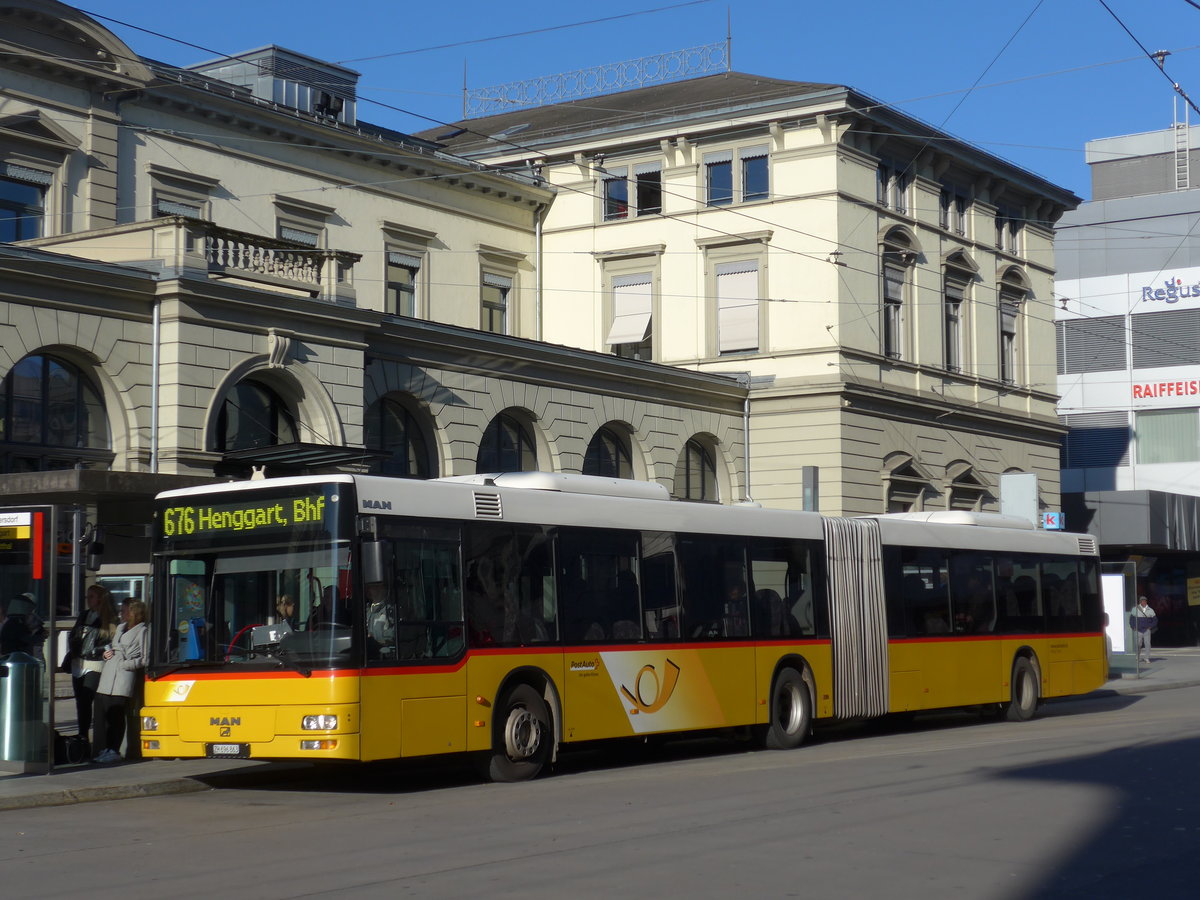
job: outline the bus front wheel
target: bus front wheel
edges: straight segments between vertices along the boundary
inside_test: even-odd
[[[510,690],[498,708],[499,715],[495,721],[493,748],[485,757],[484,775],[494,782],[515,782],[529,780],[537,776],[549,760],[553,742],[553,731],[548,709],[544,700],[534,688],[522,683]]]
[[[792,749],[801,745],[809,733],[812,721],[812,703],[808,688],[801,674],[794,669],[786,668],[779,672],[772,687],[769,708],[770,722],[760,730],[761,743],[768,749]]]
[[[1031,661],[1025,657],[1018,657],[1014,663],[1011,680],[1011,692],[1012,698],[1006,709],[1007,718],[1011,721],[1026,721],[1034,717],[1040,693],[1037,673]]]

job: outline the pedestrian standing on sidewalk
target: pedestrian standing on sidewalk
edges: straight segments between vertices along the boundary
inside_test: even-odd
[[[100,584],[94,584],[87,589],[85,596],[85,608],[78,617],[68,636],[68,655],[64,670],[72,675],[72,684],[77,714],[78,736],[89,739],[93,717],[94,698],[99,685],[104,662],[105,647],[113,641],[119,619],[111,592]]]
[[[1140,596],[1137,603],[1130,616],[1130,625],[1134,629],[1138,660],[1150,661],[1151,635],[1157,628],[1157,616],[1153,608],[1149,607],[1147,597]]]
[[[122,623],[118,627],[111,646],[104,651],[104,664],[95,700],[95,741],[93,749],[94,761],[100,763],[118,762],[122,759],[119,750],[126,733],[128,709],[139,695],[147,659],[147,645],[146,606],[141,600],[125,600],[121,606]],[[139,740],[136,730],[130,736],[130,742]]]

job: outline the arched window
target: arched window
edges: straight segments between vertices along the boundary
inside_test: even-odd
[[[716,478],[716,469],[711,452],[699,441],[693,438],[687,442],[680,457],[676,470],[673,496],[682,500],[715,502],[719,499]]]
[[[885,459],[882,473],[885,484],[885,513],[917,512],[924,509],[925,500],[928,494],[932,493],[928,477],[918,469],[910,456],[901,454]]]
[[[110,437],[106,413],[99,391],[79,368],[67,361],[46,355],[31,355],[20,360],[6,375],[0,387],[0,450],[4,472],[36,471],[72,468],[78,463],[85,468],[103,468],[111,464]]]
[[[1021,379],[1022,359],[1020,339],[1020,319],[1023,306],[1028,294],[1027,282],[1019,269],[1010,268],[1001,276],[998,299],[1000,344],[999,349],[999,376],[1002,381],[1009,384],[1019,383]]]
[[[534,442],[527,428],[510,413],[501,413],[492,420],[482,438],[477,456],[476,471],[480,473],[500,472],[533,471],[537,469],[537,456]]]
[[[216,449],[219,453],[266,447],[297,442],[298,438],[294,416],[280,397],[270,388],[259,382],[247,379],[237,384],[222,403],[217,422]]]
[[[971,285],[977,280],[979,268],[972,258],[963,250],[956,248],[943,255],[943,285],[942,308],[943,330],[943,364],[948,372],[965,372],[968,367],[967,350],[972,344],[968,334],[968,307],[970,300]]]
[[[366,444],[368,448],[390,452],[392,456],[372,464],[372,473],[401,477],[422,478],[434,477],[429,446],[424,430],[413,415],[406,407],[392,399],[384,398],[372,404],[366,413]]]
[[[582,474],[621,478],[633,478],[632,456],[628,439],[612,428],[606,426],[599,429],[591,440],[586,452],[582,469]]]
[[[947,508],[951,510],[980,511],[988,497],[988,490],[969,462],[959,461],[947,466]]]
[[[907,296],[911,279],[911,270],[916,257],[911,241],[901,229],[894,229],[885,236],[881,249],[881,351],[883,355],[895,359],[904,359],[907,351],[906,346]]]

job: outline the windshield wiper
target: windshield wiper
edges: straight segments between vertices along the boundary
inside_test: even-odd
[[[281,668],[288,667],[293,669],[306,678],[311,677],[312,671],[311,667],[306,667],[299,663],[286,657],[283,650],[277,650],[274,652],[269,652],[268,655],[279,661]]]
[[[168,665],[160,669],[152,666],[147,669],[147,676],[150,681],[154,681],[180,670],[196,668],[203,668],[221,664],[215,661],[197,660],[191,660],[189,661],[182,661],[172,665]]]

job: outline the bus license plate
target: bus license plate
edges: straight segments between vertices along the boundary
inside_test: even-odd
[[[232,743],[212,743],[207,745],[207,753],[206,754],[208,758],[249,758],[250,754],[250,748],[248,744]]]

